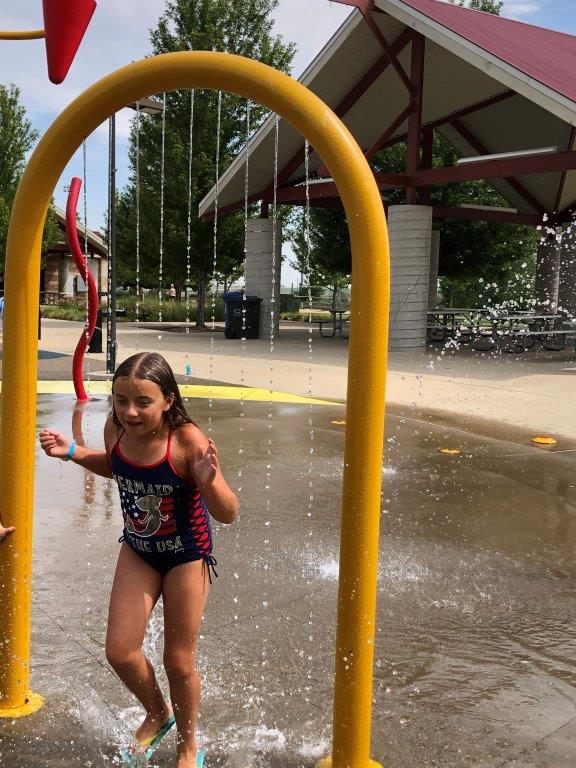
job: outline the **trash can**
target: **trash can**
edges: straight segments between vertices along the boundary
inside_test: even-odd
[[[103,314],[101,309],[98,309],[97,314],[97,318],[94,330],[91,338],[90,338],[87,351],[90,353],[102,353],[102,334]]]
[[[259,335],[261,298],[250,296],[243,297],[243,291],[228,292],[224,295],[225,307],[225,337],[228,339],[239,339],[243,337],[247,339],[258,339]],[[245,308],[245,319],[243,323],[243,311]]]
[[[301,307],[301,297],[291,294],[280,294],[280,312],[298,312]]]

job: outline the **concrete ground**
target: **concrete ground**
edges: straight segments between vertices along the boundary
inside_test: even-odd
[[[560,436],[570,441],[576,439],[576,366],[573,347],[557,353],[536,349],[517,355],[476,352],[465,345],[457,348],[435,345],[419,351],[394,351],[390,354],[386,399],[392,412],[421,413],[427,417],[465,425],[467,420],[486,420],[491,431],[511,428]],[[161,350],[178,375],[183,377],[188,363],[195,379],[277,389],[290,393],[346,401],[348,342],[340,338],[321,338],[315,329],[312,334],[311,353],[308,344],[308,329],[305,325],[283,324],[271,356],[269,340],[249,340],[244,343],[225,339],[220,325],[214,333],[184,333],[182,327],[170,326],[176,332],[148,324],[141,325],[137,334],[134,324],[118,324],[118,362],[138,350]],[[71,378],[71,356],[81,330],[81,324],[43,319],[39,378]],[[88,355],[88,370],[105,370],[105,354]]]
[[[391,355],[383,483],[373,703],[372,757],[388,768],[570,768],[576,763],[576,640],[574,618],[576,522],[574,397],[568,353],[488,358],[463,349],[458,355],[438,350]],[[308,406],[300,404],[194,400],[188,404],[200,425],[211,424],[227,479],[239,495],[242,516],[232,527],[215,526],[217,572],[205,615],[198,662],[204,686],[198,735],[208,751],[207,768],[308,768],[329,752],[343,442],[343,405]],[[107,604],[122,525],[114,483],[38,454],[34,554],[32,685],[47,701],[33,717],[0,723],[1,768],[73,768],[118,765],[118,752],[140,717],[136,704],[106,665],[103,650]],[[198,379],[262,387],[340,401],[345,397],[347,342],[313,336],[312,362],[308,362],[308,329],[289,327],[276,342],[271,370],[267,341],[228,342],[221,333],[185,335],[152,328],[139,329],[139,349],[161,349],[182,379],[187,361]],[[45,320],[39,361],[41,378],[66,379],[80,325]],[[75,408],[71,395],[40,395],[37,425],[70,431]],[[82,428],[86,442],[98,448],[109,403],[102,397],[84,409]],[[147,636],[146,651],[156,665],[162,665],[162,618],[157,608]],[[174,765],[174,737],[170,735],[151,764],[160,768]],[[120,360],[136,349],[133,327],[119,327]],[[529,443],[533,432],[554,433],[559,445],[543,449]],[[92,376],[104,368],[104,355],[91,357]]]

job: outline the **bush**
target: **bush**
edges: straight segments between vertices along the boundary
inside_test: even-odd
[[[41,308],[41,314],[42,318],[47,318],[83,322],[86,317],[86,311],[85,306],[69,307],[57,305],[43,305]]]
[[[139,304],[139,320],[143,322],[158,322],[160,307],[162,316],[162,322],[187,322],[186,301],[173,301],[163,300],[161,306],[157,297],[152,298],[147,296]],[[136,299],[134,295],[117,297],[117,308],[126,310],[125,320],[133,322],[136,320]],[[217,297],[214,309],[214,320],[220,322],[224,320],[224,304],[223,299]],[[195,323],[196,317],[196,301],[189,301],[188,317],[191,323]],[[208,325],[212,319],[212,301],[211,296],[206,303],[205,312],[205,321]]]
[[[41,313],[42,317],[83,322],[86,317],[86,302],[84,297],[61,297],[55,305],[42,305]],[[162,322],[186,322],[187,314],[185,301],[162,301]],[[160,305],[157,297],[153,298],[146,297],[139,305],[139,322],[158,322]],[[117,317],[118,321],[136,322],[136,300],[134,295],[117,296],[117,308],[126,310],[126,314],[122,317]],[[214,309],[214,320],[221,323],[224,319],[224,304],[223,299],[217,297]],[[211,324],[213,311],[211,298],[209,298],[205,310],[205,321],[207,325]],[[189,301],[188,317],[191,323],[195,323],[196,317],[196,301]],[[101,306],[105,318],[107,309],[104,302]]]
[[[281,313],[280,319],[285,320],[300,321],[306,323],[309,319],[309,309],[303,309],[299,312],[293,312]],[[323,321],[331,321],[331,314],[321,309],[312,309],[311,313],[312,317],[312,321],[320,320]]]

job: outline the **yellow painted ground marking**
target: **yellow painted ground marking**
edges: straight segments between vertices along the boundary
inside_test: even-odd
[[[443,448],[439,450],[444,454],[451,455],[457,455],[461,453],[460,449]]]
[[[293,394],[267,390],[258,388],[210,385],[178,385],[183,397],[220,400],[247,400],[259,402],[268,402],[298,404],[312,404],[326,406],[343,406],[344,404],[326,400],[310,398]],[[37,394],[74,394],[73,381],[50,381],[44,380],[37,382]],[[107,380],[85,382],[87,393],[94,396],[111,394],[111,382]]]
[[[556,445],[558,441],[549,436],[537,436],[532,438],[532,442],[537,444],[544,445]]]

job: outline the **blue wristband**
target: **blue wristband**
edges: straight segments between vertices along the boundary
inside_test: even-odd
[[[70,442],[70,446],[67,453],[63,458],[64,461],[68,461],[72,459],[74,455],[76,447],[76,443],[74,439]]]

